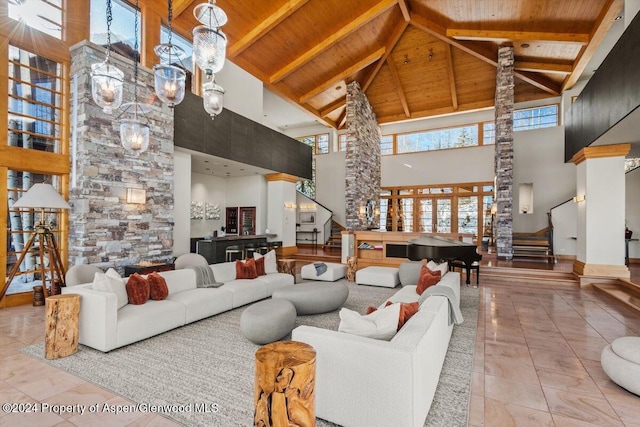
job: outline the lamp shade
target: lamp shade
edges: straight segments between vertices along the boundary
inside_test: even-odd
[[[214,74],[218,72],[223,68],[225,60],[227,40],[226,36],[219,29],[211,28],[204,26],[199,26],[193,29],[193,57],[198,67],[208,75]]]
[[[110,63],[109,57],[102,63],[92,65],[92,96],[95,103],[102,108],[105,113],[110,114],[121,105],[123,97],[123,83],[124,73],[119,69]]]
[[[213,81],[206,82],[202,84],[202,92],[204,107],[206,112],[210,114],[211,118],[213,119],[223,111],[224,89]]]
[[[43,183],[41,184],[35,184],[11,207],[18,208],[40,208],[63,209],[70,209],[69,205],[52,185]]]
[[[184,70],[176,66],[164,64],[159,64],[154,67],[155,85],[155,90],[157,95],[160,100],[171,108],[180,103],[184,99],[185,93],[185,84],[186,74]]]

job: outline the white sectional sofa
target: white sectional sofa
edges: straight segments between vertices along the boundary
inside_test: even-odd
[[[274,290],[295,284],[292,274],[272,273],[251,280],[245,279],[236,280],[235,262],[210,265],[216,281],[225,284],[216,288],[197,288],[196,283],[196,273],[189,269],[170,271],[158,273],[166,279],[169,295],[165,300],[159,301],[150,300],[141,305],[128,304],[117,310],[116,294],[94,290],[91,283],[62,288],[62,293],[75,293],[81,295],[79,325],[79,343],[106,352],[145,339],[192,322],[224,312],[255,301],[270,297]]]
[[[453,328],[450,323],[448,298],[440,296],[431,296],[422,303],[419,310],[389,342],[308,326],[300,326],[293,330],[292,339],[310,344],[316,351],[316,416],[346,427],[360,426],[365,427],[414,427],[423,426],[433,399]],[[419,299],[415,286],[405,286],[389,299],[393,302],[413,302]],[[460,273],[448,272],[436,286],[449,286],[460,300]],[[380,307],[384,306],[386,301],[382,301]]]

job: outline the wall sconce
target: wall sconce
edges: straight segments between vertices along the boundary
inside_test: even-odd
[[[127,194],[126,199],[127,203],[134,204],[146,204],[146,190],[142,189],[127,188]]]
[[[493,203],[490,210],[490,213],[494,215],[497,214],[498,209],[497,208],[497,203]]]
[[[296,209],[297,207],[297,205],[295,203],[287,202],[285,203],[284,204],[284,208],[287,209]]]
[[[586,200],[586,196],[584,195],[577,195],[573,197],[573,201],[577,203],[582,202],[584,202]]]
[[[315,211],[316,209],[316,204],[310,204],[302,205],[301,203],[300,208],[302,210],[310,210]]]

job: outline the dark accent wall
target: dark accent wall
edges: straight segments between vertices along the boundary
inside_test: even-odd
[[[176,146],[208,154],[263,168],[308,179],[312,178],[312,148],[307,145],[226,109],[213,121],[203,108],[202,98],[187,92],[183,102],[174,108],[174,142]]]
[[[582,92],[565,115],[565,161],[570,161],[574,154],[592,143],[640,105],[640,29],[640,14],[638,14],[627,28],[607,57],[585,87]]]

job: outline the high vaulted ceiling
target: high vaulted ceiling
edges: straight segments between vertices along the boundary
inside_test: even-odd
[[[227,56],[232,61],[262,81],[267,88],[299,105],[338,129],[345,124],[346,84],[357,80],[371,102],[380,124],[494,106],[497,49],[502,44],[514,45],[516,78],[515,97],[517,102],[556,96],[575,84],[602,39],[623,8],[623,0],[277,0],[267,1],[245,0],[217,0],[230,19],[223,29],[228,38]],[[184,30],[198,25],[192,14],[193,8],[205,0],[174,0],[174,27]]]

